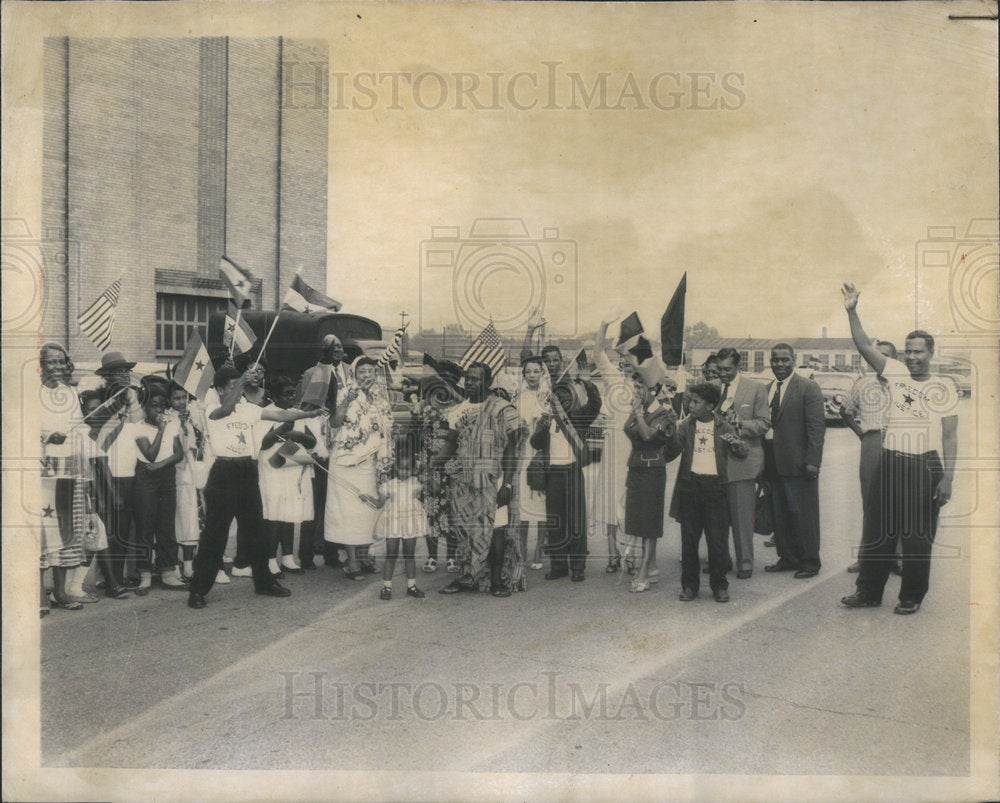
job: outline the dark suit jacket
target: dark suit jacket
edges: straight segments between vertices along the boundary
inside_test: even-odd
[[[805,476],[806,465],[821,466],[825,432],[824,397],[817,383],[793,373],[783,384],[781,390],[782,395],[779,412],[772,423],[774,433],[773,442],[776,471],[783,476]],[[768,385],[768,395],[774,384],[773,380]]]

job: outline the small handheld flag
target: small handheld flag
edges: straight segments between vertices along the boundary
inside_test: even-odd
[[[296,274],[283,300],[284,308],[301,312],[330,311],[336,312],[340,310],[342,305],[339,301],[335,300],[316,290],[303,280],[300,275]]]
[[[184,353],[174,372],[173,380],[191,395],[200,400],[204,399],[207,392],[211,386],[215,375],[214,367],[209,357],[207,349],[197,329],[193,329],[189,335]]]
[[[490,322],[477,337],[467,350],[459,362],[460,366],[465,370],[474,362],[482,362],[490,367],[491,373],[495,377],[500,368],[504,365],[506,358],[505,350],[492,322]]]
[[[115,320],[115,313],[123,281],[120,277],[108,287],[87,309],[78,315],[78,322],[82,332],[102,351],[106,350],[110,344],[112,332]]]
[[[223,255],[220,261],[220,275],[227,285],[237,308],[242,308],[252,289],[252,277],[247,271]]]

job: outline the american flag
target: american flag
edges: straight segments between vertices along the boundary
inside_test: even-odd
[[[482,362],[490,367],[492,375],[495,376],[506,360],[505,350],[492,322],[490,322],[469,347],[461,359],[459,364],[465,370],[474,362]]]
[[[110,344],[112,331],[115,320],[115,314],[123,279],[119,278],[108,287],[87,309],[78,315],[78,322],[82,332],[102,351],[106,350]]]
[[[399,359],[401,346],[405,332],[405,328],[400,326],[396,331],[391,341],[377,361],[377,367],[387,367],[391,361]]]

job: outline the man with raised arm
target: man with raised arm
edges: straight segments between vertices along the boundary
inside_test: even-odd
[[[860,566],[855,593],[840,600],[848,608],[880,606],[884,587],[893,564],[897,542],[901,544],[903,571],[896,614],[916,614],[928,589],[931,553],[940,509],[950,500],[957,450],[958,394],[952,379],[932,374],[929,366],[934,353],[934,337],[922,330],[915,330],[906,336],[903,363],[887,357],[872,345],[861,324],[857,311],[859,292],[852,284],[843,284],[842,291],[852,336],[858,351],[886,382],[890,399],[880,459],[880,479],[869,494],[860,554]]]

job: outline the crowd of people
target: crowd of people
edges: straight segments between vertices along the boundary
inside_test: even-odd
[[[300,377],[269,373],[263,360],[219,367],[205,399],[195,399],[182,387],[158,376],[133,378],[134,363],[118,352],[106,352],[97,371],[103,386],[77,394],[70,356],[59,343],[40,348],[42,432],[41,609],[79,610],[100,598],[125,599],[159,588],[186,591],[189,608],[204,609],[213,586],[250,576],[256,595],[290,597],[285,578],[327,564],[355,582],[381,572],[380,600],[392,600],[394,568],[402,551],[407,596],[418,599],[416,547],[425,538],[427,557],[419,571],[454,575],[439,593],[487,592],[500,599],[527,590],[531,573],[549,564],[544,580],[582,582],[591,563],[588,534],[607,542],[607,574],[629,575],[629,591],[641,594],[661,579],[656,550],[667,514],[679,523],[681,544],[680,601],[695,600],[704,574],[716,602],[730,601],[729,576],[748,581],[754,573],[754,539],[765,500],[778,559],[763,568],[807,581],[821,571],[819,485],[825,433],[824,400],[818,385],[797,372],[794,348],[782,342],[771,348],[769,383],[742,375],[740,352],[723,347],[702,366],[699,381],[679,384],[665,372],[651,381],[628,352],[609,349],[607,320],[599,328],[587,369],[576,371],[554,344],[533,353],[529,325],[516,390],[501,389],[489,364],[438,361],[421,387],[406,428],[395,425],[389,391],[374,361],[362,356],[347,364],[342,343],[334,334],[323,338],[317,363]],[[957,450],[957,395],[952,381],[930,373],[935,340],[925,331],[910,332],[901,363],[891,343],[871,343],[857,316],[858,291],[845,284],[844,302],[856,347],[876,373],[859,380],[843,415],[862,441],[860,470],[863,511],[856,592],[841,601],[849,609],[878,606],[889,574],[901,559],[899,614],[915,613],[926,594],[938,511],[949,498]],[[668,507],[667,465],[678,461]],[[226,552],[235,520],[235,550],[228,572]],[[704,536],[707,561],[698,554]]]

